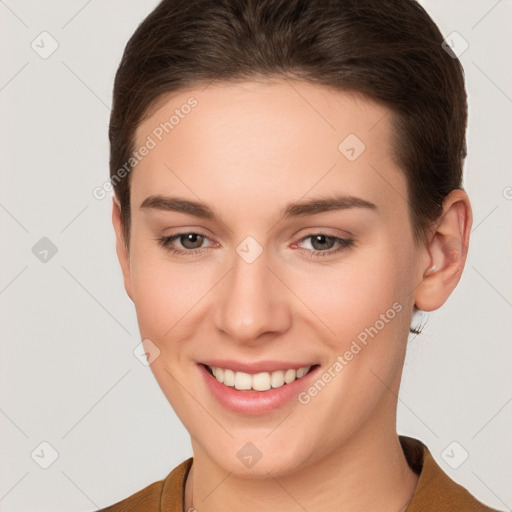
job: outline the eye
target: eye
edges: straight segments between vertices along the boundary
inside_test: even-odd
[[[338,253],[351,247],[354,243],[354,239],[347,239],[339,237],[327,235],[323,233],[317,233],[308,235],[300,240],[299,243],[311,239],[311,245],[314,250],[307,250],[311,257],[318,257],[329,256]]]
[[[210,239],[203,234],[195,232],[183,232],[172,235],[161,237],[157,239],[158,243],[169,252],[181,255],[196,255],[202,252],[205,247],[203,243]],[[302,249],[302,251],[311,257],[321,257],[333,255],[349,248],[354,244],[354,240],[323,234],[325,233],[314,233],[302,238],[296,245],[310,239],[311,243],[312,249]],[[181,247],[175,245],[177,241]]]
[[[177,254],[194,254],[204,247],[201,246],[205,240],[209,240],[206,236],[196,232],[183,232],[168,236],[157,238],[159,244],[167,250]],[[179,241],[182,248],[173,245],[175,241]]]

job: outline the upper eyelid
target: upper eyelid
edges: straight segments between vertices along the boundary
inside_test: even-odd
[[[352,236],[350,237],[344,237],[318,231],[319,232],[312,232],[298,239],[297,241],[292,244],[295,245],[306,240],[311,238],[317,235],[324,235],[329,238],[332,238],[339,243],[340,242],[352,242],[354,241]],[[323,251],[319,251],[314,249],[311,251],[316,252],[329,252],[329,250]]]
[[[211,237],[198,231],[190,230],[192,231],[184,231],[164,236],[159,238],[159,240],[168,240],[170,244],[171,242],[175,242],[181,238],[179,237],[189,234],[197,234],[207,239],[215,244],[218,242],[212,241]],[[200,248],[193,249],[179,248],[179,249],[187,252],[191,252],[205,249],[206,247],[198,247]]]

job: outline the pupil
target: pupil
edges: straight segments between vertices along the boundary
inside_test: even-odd
[[[325,235],[315,235],[315,239],[314,239],[316,243],[319,243],[320,247],[320,249],[323,248],[325,249],[326,243],[331,237],[329,237]]]
[[[201,246],[201,241],[200,237],[203,236],[196,233],[190,233],[186,235],[185,236],[185,240],[188,244],[189,242],[194,246],[192,247],[188,247],[191,248],[197,248]],[[199,244],[197,245],[198,240],[197,239],[199,236]],[[186,244],[183,245],[187,246]]]

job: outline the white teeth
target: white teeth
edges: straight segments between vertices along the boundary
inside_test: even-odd
[[[306,372],[305,368],[299,368],[296,372],[296,377],[299,378],[303,377],[306,373]]]
[[[252,388],[258,391],[265,391],[271,389],[271,375],[267,372],[262,372],[252,376]]]
[[[311,365],[297,369],[279,370],[272,372],[262,372],[255,374],[250,374],[243,372],[235,372],[229,369],[224,369],[216,367],[209,367],[217,381],[229,387],[234,387],[239,390],[245,390],[266,391],[272,388],[277,388],[301,378],[309,372]]]
[[[286,384],[293,382],[296,378],[296,370],[294,369],[290,369],[288,370],[287,370],[284,376],[284,380]]]
[[[235,383],[235,374],[232,370],[226,369],[225,369],[223,373],[224,373],[224,381],[223,383],[227,386],[233,387]]]
[[[221,383],[225,382],[224,381],[224,370],[221,368],[213,368],[212,370],[217,380]]]
[[[252,380],[251,375],[246,373],[240,372],[236,372],[235,375],[235,388],[239,390],[250,390],[252,386]]]
[[[271,373],[271,384],[272,388],[276,388],[280,387],[284,385],[284,371],[280,370]]]

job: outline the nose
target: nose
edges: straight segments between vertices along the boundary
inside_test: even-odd
[[[261,255],[251,262],[236,254],[233,260],[233,267],[222,281],[217,303],[215,319],[216,327],[240,344],[260,344],[263,338],[271,339],[285,332],[290,328],[292,319],[290,292],[283,283],[286,279],[276,277],[277,271],[272,266],[264,250]]]

